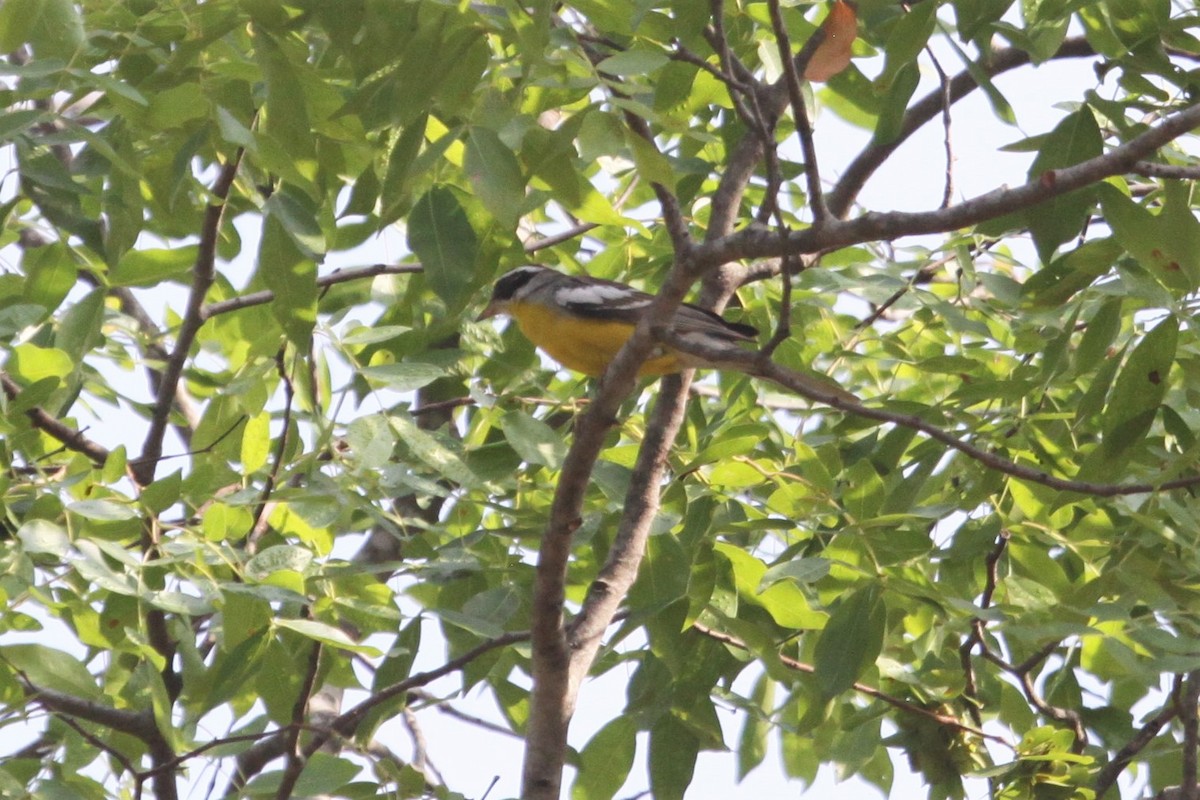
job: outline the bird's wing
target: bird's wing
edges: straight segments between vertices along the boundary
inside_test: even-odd
[[[577,278],[572,276],[555,290],[554,297],[557,304],[577,315],[599,319],[608,319],[636,324],[642,313],[653,300],[652,296],[620,283],[594,278]]]
[[[570,281],[554,290],[556,302],[573,313],[587,317],[635,324],[654,299],[651,295],[622,284],[601,279],[581,279],[572,277]],[[711,335],[727,341],[747,340],[757,335],[758,331],[752,326],[728,322],[717,314],[685,302],[677,309],[672,325],[679,333]]]
[[[682,335],[693,334],[710,335],[726,341],[740,341],[749,340],[757,336],[758,330],[752,326],[728,321],[715,313],[685,302],[677,310],[671,327]]]

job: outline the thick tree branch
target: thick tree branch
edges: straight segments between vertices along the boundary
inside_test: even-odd
[[[579,613],[568,628],[567,642],[571,655],[571,705],[581,682],[594,660],[603,636],[637,575],[651,527],[659,508],[660,492],[668,455],[683,420],[691,374],[685,373],[664,378],[632,473],[621,522],[605,563],[592,583]]]
[[[102,725],[116,731],[131,735],[145,742],[160,736],[151,711],[133,711],[114,708],[105,704],[88,700],[62,692],[37,686],[23,676],[19,676],[24,690],[31,701],[51,711]]]
[[[1181,777],[1182,800],[1198,800],[1200,796],[1200,787],[1197,783],[1197,751],[1200,746],[1200,722],[1197,705],[1200,700],[1200,671],[1192,671],[1186,676],[1180,696],[1180,706],[1179,713],[1183,726],[1182,760]]]
[[[109,450],[77,430],[60,421],[40,407],[36,406],[24,411],[34,427],[44,432],[68,449],[85,455],[97,466],[103,465],[109,455]],[[22,392],[21,387],[4,372],[0,370],[0,384],[9,400],[17,400]]]
[[[427,685],[435,680],[462,669],[479,657],[495,649],[531,639],[529,631],[516,631],[488,640],[437,668],[413,675],[372,695],[350,710],[333,719],[326,729],[314,730],[312,740],[303,748],[306,756],[317,750],[335,736],[351,736],[373,708],[415,688]],[[233,778],[223,795],[228,798],[236,797],[245,783],[273,760],[285,755],[287,743],[287,728],[269,736],[238,756]]]
[[[539,549],[531,614],[532,668],[534,681],[527,734],[522,797],[526,800],[558,800],[567,730],[573,709],[569,671],[571,658],[563,616],[566,571],[574,533],[581,523],[581,509],[594,466],[621,405],[635,387],[637,370],[653,347],[651,329],[658,321],[671,319],[694,279],[686,259],[677,254],[677,259],[667,279],[627,341],[600,380],[595,397],[578,420],[573,441],[564,460],[547,523]]]
[[[939,114],[950,104],[958,101],[977,88],[978,84],[971,74],[964,70],[911,106],[905,114],[896,138],[886,143],[872,143],[851,162],[827,197],[830,212],[837,217],[845,217],[854,201],[870,176],[885,162],[890,155],[914,133]],[[993,51],[987,63],[981,65],[986,74],[994,76],[1031,63],[1031,57],[1027,51],[1016,48],[1005,48]],[[1094,56],[1095,52],[1083,36],[1066,39],[1051,60]]]
[[[300,733],[306,716],[309,700],[314,687],[322,652],[320,643],[313,641],[310,647],[308,663],[299,691],[293,705],[291,720],[292,724],[284,733],[286,762],[276,794],[276,800],[289,800],[307,761],[299,746]]]
[[[192,283],[185,311],[176,339],[175,345],[163,369],[159,390],[156,396],[149,428],[139,458],[131,463],[133,478],[142,487],[152,483],[162,452],[163,441],[177,387],[196,335],[205,319],[202,314],[204,299],[214,280],[217,245],[227,200],[242,160],[243,151],[240,147],[233,158],[222,169],[211,191],[214,200],[207,206],[202,225],[196,260],[192,270]]]
[[[1138,161],[1129,172],[1143,177],[1193,181],[1200,180],[1200,165],[1175,165],[1144,161]]]
[[[160,800],[177,800],[178,793],[173,770],[162,766],[174,759],[175,754],[158,728],[153,712],[148,710],[137,712],[116,708],[50,689],[36,686],[25,676],[18,672],[18,679],[30,701],[38,704],[52,712],[92,722],[135,737],[146,744],[155,770],[151,771],[155,795]]]
[[[696,262],[703,267],[743,258],[779,257],[784,252],[813,253],[871,241],[889,240],[913,235],[950,232],[1012,213],[1030,209],[1046,201],[1094,184],[1110,177],[1129,173],[1137,163],[1174,139],[1200,126],[1200,104],[1193,104],[1164,118],[1162,122],[1123,144],[1103,154],[1066,168],[1046,172],[1033,181],[1014,188],[1000,188],[948,208],[922,212],[870,212],[850,221],[830,220],[826,225],[791,232],[784,243],[774,231],[760,227],[748,228],[715,241],[707,241],[695,247]]]
[[[1100,800],[1115,784],[1120,775],[1139,753],[1143,751],[1157,736],[1163,727],[1178,716],[1179,710],[1176,700],[1172,696],[1157,713],[1146,721],[1130,741],[1114,754],[1113,758],[1099,771],[1093,784],[1096,799]],[[1177,690],[1181,681],[1177,678]]]

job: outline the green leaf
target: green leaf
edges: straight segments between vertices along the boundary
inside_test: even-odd
[[[382,325],[380,326],[364,326],[355,328],[340,339],[342,345],[349,346],[369,345],[391,340],[411,331],[411,327],[399,325]]]
[[[248,475],[256,472],[265,466],[273,444],[270,432],[270,413],[265,411],[257,415],[251,417],[247,420],[243,429],[241,445],[241,459],[244,474]]]
[[[276,213],[264,216],[263,235],[260,245],[258,261],[261,279],[273,293],[271,312],[294,344],[302,351],[307,351],[315,321],[318,289],[316,283],[316,266],[310,258],[301,251]]]
[[[563,153],[545,159],[538,164],[536,174],[549,190],[553,198],[583,221],[603,225],[624,225],[630,221],[619,213],[612,205],[582,174],[576,160]]]
[[[1074,370],[1076,374],[1086,374],[1094,370],[1108,352],[1121,328],[1123,298],[1114,297],[1107,300],[1088,321],[1086,328],[1074,355]]]
[[[396,440],[393,430],[386,417],[377,414],[358,418],[352,421],[346,430],[346,440],[360,468],[364,470],[378,469],[391,460]]]
[[[309,549],[292,545],[277,545],[267,548],[253,557],[245,566],[245,574],[250,580],[264,581],[274,573],[284,570],[302,574],[307,570],[313,559],[313,554]]]
[[[820,629],[825,623],[825,614],[812,609],[806,597],[793,582],[775,582],[764,589],[760,589],[764,584],[763,579],[767,569],[762,561],[739,548],[719,541],[714,547],[714,551],[724,556],[732,565],[739,599],[764,608],[780,626],[793,629]]]
[[[152,95],[144,118],[146,124],[155,130],[166,130],[177,129],[207,117],[210,110],[210,103],[201,85],[189,82],[170,87]]]
[[[182,283],[188,280],[198,254],[198,247],[194,245],[186,245],[173,248],[157,249],[153,248],[130,250],[122,255],[110,274],[110,282],[117,286],[134,287],[149,287],[172,281]]]
[[[1092,285],[1096,280],[1110,271],[1122,252],[1121,246],[1111,237],[1086,242],[1065,255],[1055,259],[1049,265],[1032,276],[1022,287],[1022,292],[1035,306],[1052,308],[1062,306],[1076,293]]]
[[[886,59],[884,68],[877,82],[882,87],[890,86],[895,83],[902,70],[913,67],[917,57],[926,45],[933,32],[936,22],[935,13],[939,4],[917,4],[907,13],[899,17],[889,34],[885,46]]]
[[[410,676],[415,659],[419,650],[423,617],[417,616],[401,629],[385,659],[376,670],[372,685],[374,691],[378,692]]]
[[[285,151],[298,161],[312,158],[314,150],[313,123],[308,112],[308,100],[302,85],[299,65],[305,63],[298,60],[293,62],[283,46],[260,27],[254,27],[254,53],[266,86],[266,96],[260,123],[263,132],[279,141]]]
[[[35,686],[62,692],[86,700],[98,701],[102,695],[96,680],[81,662],[65,652],[39,644],[15,644],[0,647],[0,659],[23,674]]]
[[[252,638],[260,636],[268,630],[273,614],[270,604],[265,600],[246,591],[240,586],[225,586],[222,591],[220,636],[218,642],[224,651],[231,652]]]
[[[338,649],[359,653],[374,657],[382,655],[377,648],[356,643],[341,629],[332,625],[314,620],[298,619],[285,619],[275,618],[272,623],[277,627],[293,631],[307,638]]]
[[[758,590],[760,592],[782,580],[789,580],[801,585],[814,582],[828,575],[831,563],[828,559],[817,557],[806,557],[785,562],[770,568],[765,572],[760,582]]]
[[[77,8],[71,0],[13,0],[0,5],[0,41],[4,52],[13,52],[22,44],[27,42],[32,45],[36,57],[40,59],[57,59],[64,62],[70,61],[83,47],[85,40],[85,28]]]
[[[308,759],[294,788],[294,794],[298,797],[314,797],[326,795],[342,795],[343,788],[348,786],[361,771],[361,766],[347,759],[340,758],[330,754],[318,752]]]
[[[78,271],[73,253],[63,243],[53,243],[46,246],[27,250],[22,258],[22,266],[27,274],[23,295],[24,301],[43,307],[48,313],[58,308],[77,281]]]
[[[282,224],[284,230],[291,236],[299,251],[307,257],[315,260],[325,253],[327,246],[324,234],[317,219],[317,210],[310,200],[304,194],[289,187],[285,187],[271,195],[263,209]]]
[[[180,500],[182,481],[182,471],[176,471],[164,477],[157,479],[143,490],[138,497],[139,502],[154,514],[160,514]]]
[[[462,486],[476,486],[480,484],[479,479],[459,457],[432,435],[418,428],[409,418],[393,414],[389,418],[396,433],[412,452],[415,457],[455,484]]]
[[[451,309],[461,309],[472,295],[478,246],[475,232],[453,190],[437,185],[419,199],[413,209],[408,222],[408,245],[421,261],[431,288]]]
[[[500,420],[500,425],[509,443],[524,461],[558,470],[566,453],[566,445],[561,435],[543,422],[520,410],[514,410],[505,414]]]
[[[1119,440],[1119,450],[1141,439],[1150,428],[1157,410],[1162,403],[1168,387],[1168,379],[1175,357],[1179,326],[1178,320],[1173,316],[1167,316],[1145,335],[1131,353],[1116,378],[1114,387],[1104,414],[1103,428],[1106,441],[1111,438]]]
[[[827,698],[834,697],[849,689],[875,661],[881,652],[886,624],[886,609],[882,596],[882,588],[878,583],[872,582],[842,598],[834,609],[819,637],[814,652],[814,665],[817,684],[823,696]]]
[[[446,375],[446,369],[432,364],[417,362],[402,362],[400,363],[384,364],[364,367],[359,370],[360,375],[376,386],[399,392],[407,392],[419,389]]]
[[[11,360],[7,366],[7,371],[21,382],[31,384],[46,379],[56,379],[60,381],[73,373],[77,365],[68,354],[56,348],[40,347],[30,342],[13,348]]]
[[[421,115],[411,123],[403,127],[389,154],[379,196],[382,207],[380,215],[380,224],[387,224],[397,219],[407,210],[410,203],[411,188],[410,181],[412,169],[423,144],[428,121],[428,115]]]
[[[699,741],[689,728],[672,714],[666,714],[650,730],[648,762],[651,794],[657,800],[683,800],[687,789],[691,782],[699,749]]]
[[[49,554],[60,558],[64,557],[71,551],[71,544],[69,536],[63,528],[56,524],[46,520],[34,519],[28,521],[21,525],[17,532],[17,537],[26,552],[31,553]]]
[[[765,672],[756,681],[749,699],[753,706],[745,716],[745,721],[737,752],[738,760],[737,778],[740,783],[752,771],[761,764],[766,755],[767,738],[773,727],[771,719],[774,701],[774,682]]]
[[[78,501],[68,504],[67,509],[71,512],[86,518],[99,521],[113,521],[128,520],[136,518],[137,514],[136,510],[128,504],[115,502],[110,500],[95,499]]]
[[[1103,141],[1099,127],[1091,110],[1085,106],[1064,118],[1047,137],[1029,170],[1029,181],[1038,181],[1048,187],[1053,187],[1055,170],[1075,165],[1100,154],[1103,150]],[[1031,209],[1028,214],[1028,224],[1042,262],[1048,264],[1058,246],[1078,236],[1096,203],[1095,190],[1081,189],[1056,197]]]
[[[228,538],[239,539],[247,535],[254,522],[253,517],[247,509],[239,507],[230,506],[224,503],[212,502],[204,510],[201,522],[201,528],[207,541],[214,542],[224,541]]]
[[[515,228],[525,199],[525,184],[517,158],[492,129],[479,126],[472,126],[467,129],[466,151],[464,167],[477,196],[489,212],[506,228]]]
[[[70,308],[62,317],[54,342],[57,348],[67,353],[77,363],[101,340],[101,330],[105,317],[105,289],[99,288],[90,292]]]
[[[898,71],[889,85],[877,88],[884,98],[876,123],[873,141],[877,144],[885,144],[896,140],[900,133],[903,120],[908,107],[908,103],[920,82],[920,71],[915,63],[908,63]]]
[[[623,785],[633,764],[636,748],[636,727],[629,716],[618,716],[600,729],[589,741],[580,753],[578,768],[571,792],[571,800],[610,800]]]
[[[669,56],[661,50],[652,50],[643,48],[623,50],[604,59],[596,65],[596,71],[616,76],[645,76],[664,66],[670,62]]]

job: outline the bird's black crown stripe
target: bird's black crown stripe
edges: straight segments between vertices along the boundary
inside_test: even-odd
[[[520,268],[507,273],[500,278],[495,285],[493,293],[493,299],[503,301],[511,300],[520,289],[531,281],[541,270],[531,267],[529,268]]]

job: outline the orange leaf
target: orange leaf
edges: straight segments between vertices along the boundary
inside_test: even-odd
[[[813,54],[805,70],[804,77],[811,81],[825,81],[844,70],[850,64],[853,42],[857,33],[857,18],[854,6],[845,0],[836,0],[821,27],[824,34],[824,39]]]

